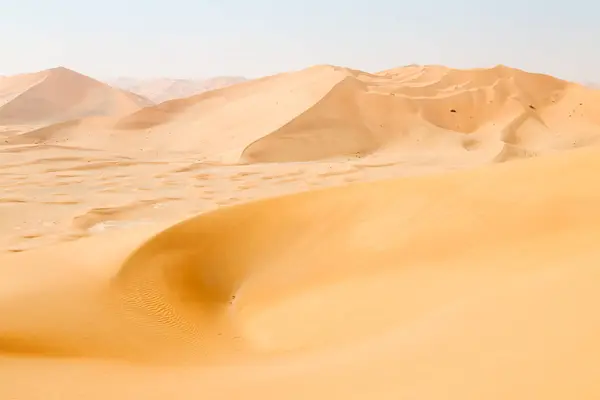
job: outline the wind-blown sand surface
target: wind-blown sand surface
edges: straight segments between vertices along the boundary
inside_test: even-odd
[[[27,133],[6,133],[7,141],[0,149],[0,245],[0,399],[35,399],[359,398],[410,399],[596,399],[600,397],[600,315],[594,311],[598,302],[600,201],[600,148],[596,148],[598,92],[553,78],[504,68],[469,71],[413,66],[374,75],[333,67],[318,67],[250,82],[145,109],[125,117],[77,121],[77,126],[53,125]],[[467,109],[472,118],[451,120]],[[342,85],[340,96],[330,94]]]

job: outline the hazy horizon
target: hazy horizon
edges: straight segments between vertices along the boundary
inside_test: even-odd
[[[320,64],[340,65],[372,72],[410,64],[439,64],[457,68],[487,67],[500,64],[580,82],[597,82],[600,58],[594,45],[594,38],[600,37],[600,29],[595,16],[600,6],[578,0],[567,3],[533,1],[525,4],[510,0],[500,4],[461,0],[450,3],[439,0],[425,0],[418,2],[374,0],[361,7],[337,0],[326,2],[308,1],[286,4],[257,0],[251,3],[234,0],[212,5],[180,0],[163,3],[133,0],[126,3],[108,0],[100,4],[61,0],[50,3],[28,0],[17,3],[0,0],[0,33],[5,39],[0,44],[3,60],[0,66],[0,75],[10,75],[63,66],[98,79],[112,79],[120,77],[197,79],[218,76],[239,76],[253,78]]]

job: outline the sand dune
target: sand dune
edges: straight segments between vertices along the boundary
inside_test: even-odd
[[[5,256],[0,261],[0,397],[20,399],[64,398],[116,399],[211,398],[351,398],[496,399],[565,398],[594,399],[600,396],[598,374],[600,319],[596,315],[599,251],[597,241],[599,183],[593,176],[600,165],[598,149],[583,150],[452,173],[356,184],[253,202],[219,210],[186,220],[149,238],[153,230],[144,229]]]
[[[149,99],[155,103],[161,103],[165,101],[193,96],[208,91],[222,88],[246,81],[246,78],[234,76],[223,76],[206,79],[195,80],[189,79],[177,79],[161,78],[153,79],[117,78],[107,82],[112,86],[132,92]]]
[[[96,118],[93,122],[95,135],[87,135],[89,119],[79,121],[80,129],[57,129],[53,126],[25,133],[20,137],[11,137],[8,142],[14,144],[31,142],[33,136],[37,143],[54,144],[68,141],[75,146],[108,149],[119,152],[123,149],[132,149],[162,153],[173,152],[193,154],[196,158],[213,158],[237,161],[244,147],[249,143],[276,129],[310,106],[315,96],[324,95],[335,82],[332,78],[337,72],[319,68],[314,68],[294,74],[291,81],[286,74],[247,82],[184,99],[178,99],[162,103],[156,106],[144,108],[123,118],[109,119],[99,126]],[[38,141],[37,137],[44,137],[43,141]]]
[[[600,165],[600,92],[562,80],[501,66],[467,70],[415,65],[374,73],[324,65],[250,81],[143,108],[145,101],[64,69],[0,79],[0,189],[0,399],[32,400],[63,399],[376,399],[472,400],[600,398],[600,319],[597,315],[600,250],[598,244],[600,181],[594,177]]]
[[[0,78],[0,125],[30,125],[34,126],[45,125],[92,116],[124,115],[133,112],[138,109],[152,104],[149,100],[135,94],[116,89],[93,79],[62,67],[59,67],[39,72]]]
[[[194,154],[201,159],[233,163],[289,162],[388,156],[399,157],[413,163],[431,162],[451,164],[459,160],[471,163],[497,162],[516,157],[538,155],[597,144],[600,109],[600,92],[546,75],[531,73],[500,65],[493,68],[460,70],[439,66],[418,66],[414,65],[374,74],[333,66],[319,66],[251,81],[142,109],[122,118],[110,118],[93,128],[96,133],[93,137],[83,134],[90,129],[85,119],[76,130],[71,127],[52,127],[9,140],[13,143],[37,142],[43,137],[42,143],[58,143],[67,140],[77,146],[112,149],[135,148],[144,152],[173,152]]]
[[[242,159],[255,162],[303,161],[355,154],[363,156],[388,150],[398,152],[432,151],[432,144],[443,142],[440,150],[458,155],[465,152],[478,153],[485,157],[502,152],[506,144],[517,146],[521,152],[538,153],[578,146],[580,142],[596,143],[598,139],[598,112],[600,93],[548,76],[529,73],[501,66],[489,69],[457,70],[433,67],[414,67],[384,72],[378,75],[354,73],[340,82],[311,108],[280,129],[253,143],[244,150]]]

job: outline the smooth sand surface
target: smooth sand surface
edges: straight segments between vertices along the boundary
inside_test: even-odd
[[[335,399],[600,399],[600,315],[594,311],[599,303],[600,227],[600,149],[594,146],[598,132],[598,92],[549,77],[501,67],[471,71],[432,67],[411,66],[374,75],[336,67],[322,66],[266,78],[136,111],[127,117],[87,118],[68,125],[52,125],[26,133],[3,130],[8,142],[0,147],[0,399]],[[378,137],[373,125],[397,124]],[[480,146],[458,146],[476,137]],[[466,109],[474,117],[455,120]],[[352,156],[359,142],[363,153]],[[44,140],[26,143],[33,135]]]

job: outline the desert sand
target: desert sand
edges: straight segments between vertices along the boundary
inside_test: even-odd
[[[63,67],[59,67],[37,72],[5,77],[0,77],[0,126],[23,127],[36,127],[78,119],[85,117],[97,117],[125,115],[153,104],[150,100],[136,94],[113,88],[101,82]]]
[[[51,118],[33,106],[14,113],[0,132],[0,399],[333,399],[600,399],[600,318],[594,310],[599,301],[600,180],[595,178],[600,165],[600,92],[560,79],[501,66],[485,69],[459,70],[438,66],[409,66],[373,74],[324,64],[144,107],[128,102],[101,115],[77,114],[78,102],[63,101],[58,90],[45,100],[58,105]],[[0,94],[30,85],[10,77],[0,80]],[[106,85],[87,104],[105,104],[115,93]],[[8,108],[17,97],[4,96]]]

